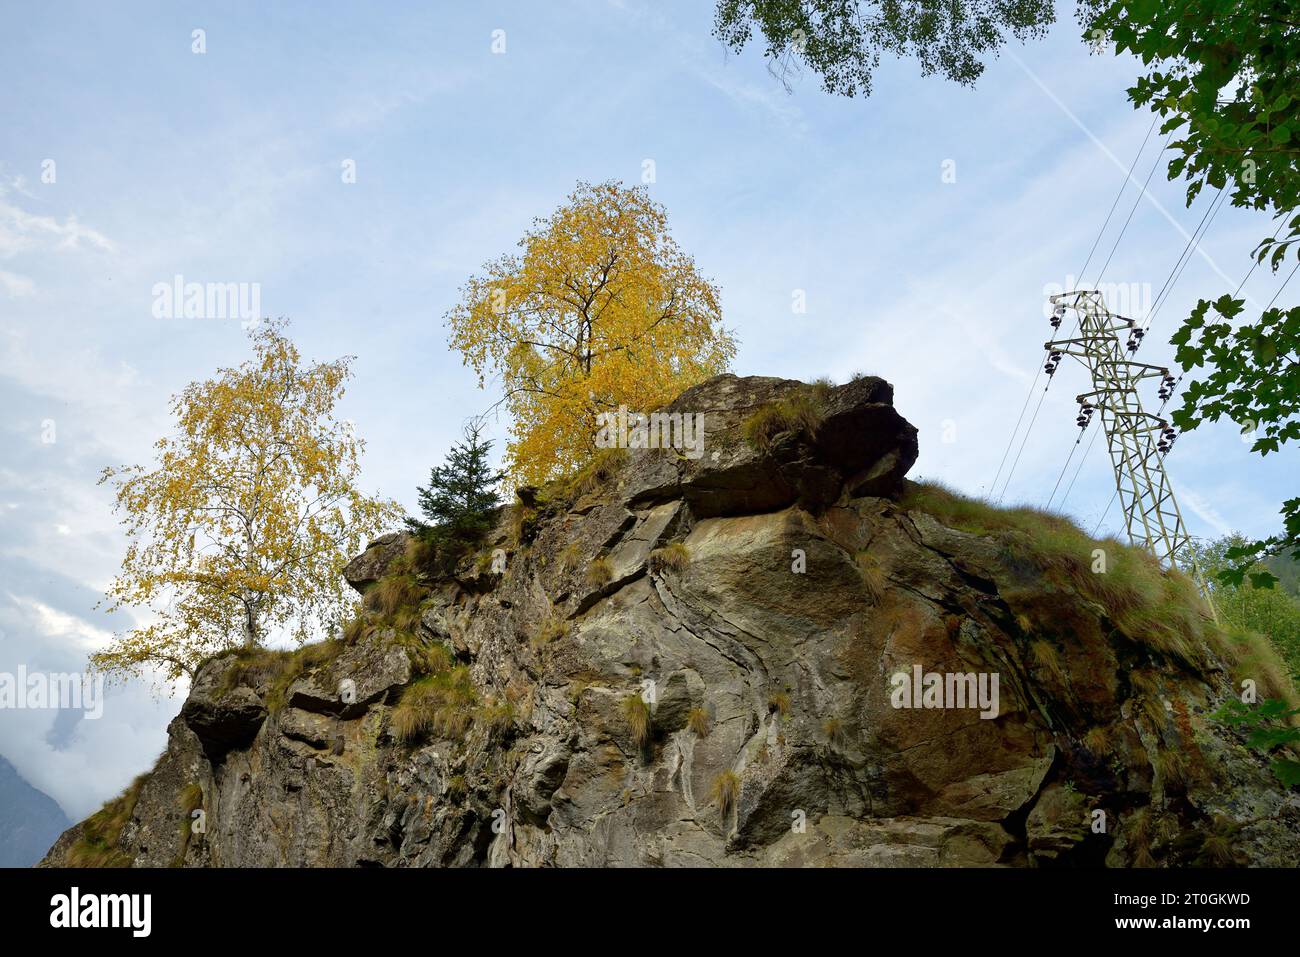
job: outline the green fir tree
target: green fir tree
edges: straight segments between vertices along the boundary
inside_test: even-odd
[[[418,487],[418,501],[425,520],[407,518],[406,522],[411,531],[440,547],[457,549],[478,540],[490,529],[495,511],[499,504],[497,487],[504,474],[492,470],[488,458],[493,443],[481,439],[481,426],[474,423],[465,427],[463,439],[450,450],[443,465],[432,468],[428,487]]]

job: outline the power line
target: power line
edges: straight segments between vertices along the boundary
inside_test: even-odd
[[[1203,238],[1219,209],[1225,196],[1226,186],[1221,188],[1203,214],[1199,222],[1179,255],[1156,296],[1153,307],[1144,321],[1143,334],[1150,328],[1156,315],[1168,298],[1186,266],[1191,261],[1191,253],[1198,241],[1198,237]],[[1062,508],[1069,495],[1093,445],[1099,432],[1093,436],[1057,508]],[[1062,472],[1067,468],[1078,444],[1078,439],[1071,448]],[[1048,508],[1055,496],[1055,488],[1048,500]],[[1162,410],[1169,399],[1165,399],[1161,406]]]
[[[1107,505],[1103,510],[1099,519],[1092,533],[1092,537],[1095,539],[1105,521],[1119,494],[1118,485]],[[1268,304],[1263,311],[1267,311],[1277,299],[1300,267],[1300,261],[1296,265],[1278,289]],[[1233,298],[1237,296],[1255,270],[1261,260],[1253,258],[1252,264],[1250,268],[1243,277],[1234,291]],[[1273,238],[1279,235],[1284,221],[1275,232]],[[1165,405],[1170,400],[1166,399],[1161,405],[1160,410],[1162,411]],[[1177,381],[1180,383],[1185,374],[1184,373],[1179,376]],[[1081,469],[1083,464],[1081,460],[1079,468]],[[1069,488],[1067,488],[1066,497],[1069,493]],[[1077,478],[1078,472],[1076,469],[1075,477]],[[1155,316],[1153,310],[1152,318]],[[1087,454],[1085,450],[1085,459]]]
[[[1157,113],[1153,118],[1145,137],[1130,167],[1129,174],[1125,177],[1102,226],[1090,250],[1083,268],[1075,274],[1078,282],[1082,283],[1083,274],[1089,265],[1104,232],[1108,225],[1122,195],[1127,186],[1136,163],[1142,154],[1159,118]]]
[[[1163,154],[1172,138],[1173,131],[1171,131],[1161,149],[1157,154],[1156,158],[1133,204],[1108,257],[1102,268],[1094,285],[1099,287],[1102,279],[1135,212],[1158,165]]]
[[[1158,114],[1153,116],[1152,121],[1138,151],[1135,155],[1117,193],[1110,209],[1094,241],[1083,266],[1075,275],[1077,283],[1081,286],[1083,275],[1091,261],[1093,255],[1129,182],[1132,178],[1133,171],[1147,144],[1159,118]],[[1043,373],[1043,368],[1040,364],[1030,386],[1020,412],[990,488],[990,495],[995,492],[1008,456],[1013,446],[1036,386]],[[1033,427],[1032,420],[1029,429]],[[1018,453],[1016,461],[1020,460]],[[1038,414],[1035,410],[1035,419]],[[1042,399],[1039,404],[1041,408]],[[1008,485],[1010,479],[1008,474]]]
[[[1296,266],[1284,281],[1265,308],[1266,313],[1272,306],[1277,299],[1300,267],[1300,261],[1298,261]]]
[[[1025,413],[1032,398],[1034,388],[1042,373],[1042,366],[1039,364],[1037,373],[1032,382],[1016,423],[1001,460],[996,474],[990,489],[990,494],[996,491],[996,487],[1008,455],[1012,447]]]
[[[1024,435],[1020,447],[1009,471],[1001,493],[998,497],[999,503],[1006,493],[1010,480],[1027,444],[1028,439],[1041,408],[1051,382],[1050,377],[1047,386],[1044,387]]]
[[[1079,272],[1075,274],[1075,281],[1078,285],[1079,289],[1083,289],[1083,274],[1087,272],[1088,265],[1092,263],[1092,256],[1097,250],[1097,244],[1101,243],[1101,238],[1106,232],[1106,226],[1110,226],[1110,220],[1119,204],[1119,199],[1124,195],[1130,181],[1134,175],[1134,169],[1138,168],[1138,163],[1147,147],[1147,143],[1160,117],[1158,115],[1151,118],[1151,126],[1147,126],[1147,132],[1128,167],[1128,171],[1119,186],[1119,191],[1115,193],[1115,198],[1110,205],[1110,209],[1101,225],[1101,229],[1097,231],[1097,238],[1092,240],[1092,248],[1088,252],[1088,256]],[[997,493],[997,480],[1002,476],[1002,468],[1006,463],[1006,459],[1015,443],[1015,438],[1021,429],[1021,424],[1024,419],[1024,413],[1030,405],[1030,401],[1034,396],[1034,390],[1043,374],[1043,367],[1039,366],[1039,370],[1034,375],[1034,381],[1030,382],[1030,388],[1021,407],[1021,414],[1015,420],[1015,428],[1011,430],[1011,436],[1006,443],[1006,449],[1002,454],[1002,460],[997,465],[997,472],[993,479],[993,483],[989,488],[989,494]],[[1006,481],[1002,488],[1002,493],[996,498],[999,503],[1011,484],[1011,477],[1019,463],[1027,442],[1030,441],[1030,435],[1039,416],[1039,411],[1043,406],[1043,399],[1047,397],[1047,392],[1052,386],[1052,380],[1048,379],[1048,383],[1045,387],[1028,425],[1024,433],[1024,437],[1019,450],[1011,464],[1011,471],[1006,474]],[[1156,172],[1156,166],[1174,134],[1171,130],[1169,136],[1165,138],[1165,145],[1156,155],[1156,164],[1152,164],[1151,173],[1147,173],[1147,183],[1151,182],[1152,173]],[[1122,239],[1128,225],[1125,221],[1125,229],[1119,230],[1119,237],[1115,238],[1115,246],[1119,245],[1119,239]],[[1148,187],[1144,185],[1138,195],[1139,200]],[[1075,316],[1075,329],[1078,329],[1078,316]],[[1113,245],[1110,255],[1115,255],[1115,249]],[[1131,210],[1127,218],[1132,218]],[[1106,263],[1110,261],[1108,256]],[[1105,272],[1104,266],[1101,272]]]
[[[1081,436],[1072,445],[1069,453],[1047,502],[1045,509],[1050,509],[1051,503],[1070,463],[1078,447]]]
[[[1091,450],[1102,430],[1096,430],[1093,434],[1075,471],[1058,507],[1063,507],[1065,501],[1068,497],[1084,465]]]
[[[1236,298],[1259,264],[1261,260],[1252,256],[1252,264],[1250,268],[1243,277],[1234,291],[1231,297]],[[1182,370],[1170,391],[1170,399],[1176,391],[1178,386],[1186,374],[1186,370]],[[1282,227],[1286,224],[1284,217],[1272,237],[1274,239],[1280,234]],[[1162,403],[1158,411],[1162,411],[1169,400],[1167,397]]]
[[[1152,309],[1144,321],[1143,330],[1149,329],[1160,310],[1172,294],[1173,289],[1190,260],[1195,246],[1208,230],[1219,210],[1226,195],[1226,186],[1221,188],[1203,215],[1201,220],[1192,234],[1157,296]]]
[[[1113,494],[1111,500],[1103,511],[1101,516],[1093,532],[1091,537],[1095,539],[1110,510],[1113,506],[1115,501],[1119,493],[1118,487]]]

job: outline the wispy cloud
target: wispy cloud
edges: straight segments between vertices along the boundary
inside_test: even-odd
[[[111,253],[117,248],[110,239],[92,227],[82,224],[74,214],[70,214],[61,221],[54,217],[34,214],[0,198],[0,259],[9,258],[34,250],[73,250],[89,247]],[[0,189],[0,197],[6,194]]]
[[[31,278],[4,270],[0,270],[0,286],[8,298],[14,299],[28,297],[34,294],[36,288],[35,283]]]

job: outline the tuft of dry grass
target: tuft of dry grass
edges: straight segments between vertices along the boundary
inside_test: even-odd
[[[640,693],[632,693],[623,698],[622,707],[623,716],[627,722],[634,743],[638,749],[643,750],[648,746],[651,735],[651,715],[649,705],[642,697]]]
[[[1208,610],[1193,581],[1177,568],[1167,570],[1147,551],[1111,538],[1095,540],[1062,516],[1029,507],[999,508],[983,500],[967,498],[937,483],[908,483],[899,503],[907,510],[926,512],[950,528],[994,539],[1000,544],[1006,569],[1036,584],[1019,596],[1007,595],[1017,615],[1027,610],[1048,614],[1056,632],[1073,620],[1102,619],[1102,628],[1116,628],[1122,636],[1204,674],[1213,669],[1208,652],[1217,640]],[[1033,609],[1033,597],[1052,595],[1053,609]]]
[[[1110,753],[1113,747],[1111,731],[1103,726],[1094,726],[1084,735],[1083,742],[1085,748],[1095,756],[1100,757]]]
[[[844,726],[842,720],[838,718],[832,717],[823,722],[822,730],[828,741],[832,744],[838,744],[842,742],[844,737]]]
[[[815,390],[806,388],[793,391],[781,399],[760,407],[742,423],[742,434],[746,442],[757,451],[764,452],[768,450],[776,436],[788,432],[801,432],[813,438],[823,419],[821,405],[817,399]]]
[[[501,731],[510,726],[514,721],[515,711],[513,703],[508,700],[500,699],[493,699],[478,710],[477,720],[485,727],[492,731]]]
[[[578,567],[580,563],[582,555],[582,548],[578,543],[574,542],[566,546],[560,555],[560,564],[561,570],[565,573],[569,573]]]
[[[735,772],[728,770],[722,772],[715,778],[710,791],[710,800],[718,805],[721,817],[725,820],[736,808],[741,790],[741,779]]]
[[[1054,645],[1048,641],[1041,639],[1035,639],[1030,646],[1030,651],[1035,667],[1050,677],[1053,683],[1062,688],[1068,685],[1068,680],[1062,665],[1059,653]]]
[[[620,448],[598,450],[587,463],[565,482],[567,492],[570,498],[577,499],[593,493],[614,478],[628,458],[628,450]]]
[[[1238,865],[1237,855],[1231,839],[1223,835],[1217,834],[1211,834],[1205,838],[1200,853],[1214,866],[1226,867]]]
[[[1253,680],[1262,698],[1279,698],[1287,702],[1289,708],[1300,707],[1300,696],[1289,676],[1290,670],[1272,642],[1266,637],[1257,633],[1235,628],[1214,631],[1215,647],[1227,661],[1235,689],[1239,691],[1244,680]]]
[[[571,627],[570,622],[560,617],[553,610],[540,623],[531,641],[532,646],[539,647],[546,645],[565,637],[570,633]]]
[[[537,533],[543,512],[537,507],[517,503],[509,507],[508,536],[512,547],[518,548],[530,542]],[[490,568],[490,553],[487,567]]]
[[[368,626],[364,619],[358,616],[351,619],[342,626],[341,633],[341,639],[344,644],[351,646],[364,637],[368,630]]]
[[[178,826],[179,834],[179,841],[176,855],[172,863],[173,868],[183,866],[193,832],[194,812],[202,807],[203,801],[203,794],[201,786],[196,783],[192,783],[181,789],[177,796],[177,805],[181,813],[181,819]]]
[[[107,803],[83,823],[81,836],[69,848],[66,856],[67,866],[90,868],[116,868],[131,867],[132,857],[117,845],[122,831],[132,818],[141,791],[149,776],[145,774],[139,776],[117,797]]]
[[[453,653],[447,646],[439,642],[429,642],[414,636],[400,636],[398,642],[406,650],[415,675],[432,675],[441,674],[451,670],[455,661]]]
[[[711,729],[711,721],[709,713],[705,707],[696,707],[689,710],[687,721],[687,728],[699,738],[707,737]]]
[[[414,573],[430,575],[436,573],[439,559],[438,549],[435,543],[422,535],[414,534],[408,538],[403,558],[406,568]]]
[[[811,381],[807,386],[809,395],[819,409],[824,409],[836,387],[836,383],[828,376],[820,376]]]
[[[406,574],[387,576],[366,589],[364,600],[365,606],[370,610],[386,617],[390,616],[402,609],[417,607],[427,592],[412,576]]]
[[[328,640],[304,645],[294,651],[260,648],[240,648],[234,655],[234,660],[227,668],[215,692],[218,699],[240,686],[255,687],[266,684],[264,699],[269,711],[273,713],[283,708],[290,685],[305,673],[332,662],[345,648],[343,640]]]
[[[689,548],[684,544],[677,541],[666,546],[653,550],[650,554],[648,559],[649,567],[652,572],[661,574],[667,571],[679,573],[688,566],[691,558]]]
[[[461,665],[441,673],[420,678],[406,687],[391,717],[391,728],[396,738],[404,743],[421,739],[432,732],[448,738],[461,738],[474,721],[477,695],[467,666]]]
[[[855,563],[862,577],[865,590],[874,604],[878,604],[884,595],[887,585],[886,575],[878,559],[864,550],[858,552],[855,556]]]
[[[1169,750],[1161,750],[1157,756],[1156,762],[1157,768],[1166,791],[1180,793],[1185,791],[1188,783],[1188,770],[1186,762],[1180,753]]]
[[[769,711],[773,711],[784,717],[789,714],[791,707],[791,699],[789,694],[784,690],[774,691],[769,697],[768,702]]]
[[[1153,727],[1158,730],[1164,727],[1168,720],[1168,714],[1162,699],[1157,696],[1144,696],[1137,700],[1139,713],[1147,718]]]
[[[614,571],[612,561],[606,556],[599,556],[590,563],[587,570],[586,581],[592,587],[599,588],[609,583],[613,578]]]

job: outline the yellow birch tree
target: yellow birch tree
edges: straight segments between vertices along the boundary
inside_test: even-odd
[[[512,421],[506,452],[506,466],[517,484],[538,484],[566,473],[585,462],[595,450],[596,414],[626,405],[631,412],[649,412],[676,397],[684,389],[728,368],[737,348],[732,334],[722,326],[718,288],[700,276],[691,257],[682,252],[669,233],[665,208],[651,200],[646,189],[608,182],[595,185],[582,183],[549,218],[537,219],[518,244],[521,251],[490,262],[461,289],[461,301],[446,314],[451,342],[477,374],[482,388],[489,374],[500,375]]]
[[[156,467],[106,468],[100,480],[116,487],[115,505],[129,540],[123,563],[106,596],[110,611],[133,605],[150,612],[151,622],[118,636],[111,646],[91,656],[92,665],[115,676],[143,675],[156,668],[168,682],[194,673],[197,664],[213,653],[237,646],[261,646],[272,633],[286,634],[299,642],[337,623],[355,601],[341,575],[342,566],[371,537],[402,518],[396,503],[365,496],[355,487],[364,443],[332,413],[350,375],[350,357],[304,366],[281,321],[261,324],[250,333],[255,357],[206,381],[193,383],[172,399],[175,433],[156,442]]]

